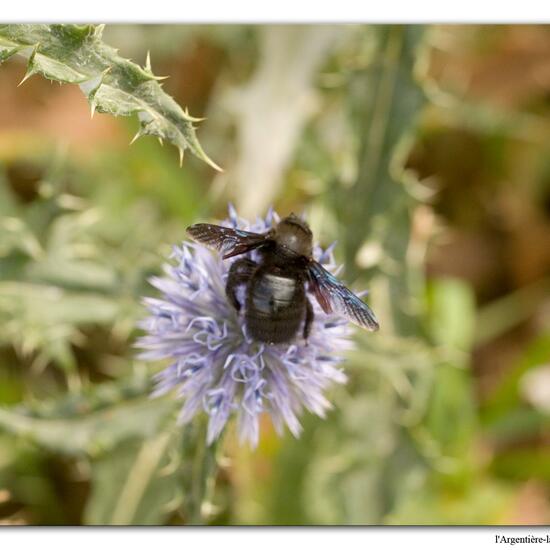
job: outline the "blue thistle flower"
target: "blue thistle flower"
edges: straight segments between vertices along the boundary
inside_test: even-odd
[[[162,395],[176,388],[183,404],[179,417],[180,423],[187,423],[203,409],[209,416],[207,439],[210,445],[220,434],[232,414],[237,418],[239,438],[256,447],[259,437],[259,415],[264,412],[269,414],[279,435],[286,425],[294,436],[298,437],[302,428],[298,419],[304,408],[322,418],[331,406],[323,393],[330,385],[346,383],[346,376],[338,366],[342,361],[341,353],[351,347],[350,333],[346,321],[334,315],[326,315],[313,299],[315,318],[307,344],[299,335],[293,342],[282,344],[266,344],[255,341],[247,335],[243,315],[239,315],[226,299],[225,286],[228,270],[235,258],[222,260],[220,255],[200,244],[185,242],[179,247],[174,247],[171,257],[176,263],[164,265],[164,277],[153,277],[149,282],[161,292],[161,298],[144,298],[149,316],[138,324],[147,334],[139,338],[137,346],[143,350],[139,357],[144,360],[170,360],[171,364],[156,375],[154,396]],[[250,224],[237,216],[234,207],[229,207],[229,218],[222,225],[259,233],[265,232],[280,220],[271,208],[266,217]],[[330,271],[335,271],[332,247],[324,250],[315,245],[314,257]],[[256,252],[247,255],[256,260]]]

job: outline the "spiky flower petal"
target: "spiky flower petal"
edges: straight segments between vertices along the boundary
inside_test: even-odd
[[[144,350],[139,356],[145,360],[170,360],[171,364],[157,375],[155,395],[165,394],[176,387],[183,404],[179,418],[185,424],[203,410],[209,415],[207,440],[210,444],[220,435],[231,415],[237,416],[239,437],[256,447],[259,437],[259,416],[265,412],[270,415],[277,431],[281,433],[285,424],[296,437],[301,433],[299,418],[304,408],[321,417],[331,407],[323,392],[334,383],[345,384],[346,376],[338,366],[342,360],[342,353],[351,347],[346,321],[323,312],[313,299],[315,318],[307,344],[300,334],[290,343],[273,345],[257,342],[247,335],[244,319],[227,301],[224,287],[228,271],[234,259],[222,260],[220,255],[199,244],[185,242],[179,247],[174,247],[172,257],[175,262],[164,266],[164,276],[151,278],[151,282],[161,293],[161,298],[147,298],[143,300],[150,314],[139,326],[147,333],[138,340],[138,347]],[[228,218],[223,225],[261,233],[267,231],[280,218],[272,211],[252,225],[239,218],[231,206]],[[334,270],[332,251],[315,247],[314,257],[330,270]],[[248,254],[254,260],[256,252]]]

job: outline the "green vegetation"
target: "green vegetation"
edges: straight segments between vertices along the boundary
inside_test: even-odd
[[[543,54],[550,45],[550,29],[536,26],[338,26],[328,30],[279,27],[125,26],[102,27],[63,25],[0,25],[0,520],[6,523],[51,524],[514,524],[549,522],[550,325],[548,320],[550,257],[550,106]],[[225,217],[228,200],[247,216],[263,215],[272,199],[279,213],[305,210],[316,236],[326,245],[337,239],[336,258],[345,265],[342,277],[355,289],[369,288],[369,300],[381,323],[380,333],[356,333],[356,346],[345,366],[350,381],[329,396],[335,407],[324,421],[306,414],[302,438],[278,437],[266,418],[258,450],[241,447],[231,428],[214,452],[205,447],[201,421],[184,428],[175,424],[179,405],[175,396],[150,399],[151,377],[161,366],[135,360],[136,323],[144,314],[140,298],[155,293],[146,280],[159,272],[172,244],[182,242],[187,224]],[[204,117],[200,141],[226,171],[220,174],[190,156],[180,169],[177,154],[148,138],[127,146],[135,132],[161,137],[213,166],[195,136],[194,120],[179,104]],[[162,89],[148,62],[144,69],[127,59],[145,59],[150,50],[157,71],[170,76]],[[97,115],[93,119],[78,88],[77,83]],[[293,60],[278,57],[294,44]],[[266,194],[258,192],[265,172]],[[54,86],[42,77],[69,85]]]

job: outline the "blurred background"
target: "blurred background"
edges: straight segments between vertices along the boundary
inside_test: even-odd
[[[138,121],[98,114],[91,120],[87,102],[77,86],[53,84],[35,75],[19,87],[26,65],[14,56],[0,67],[0,517],[3,524],[186,524],[191,520],[187,505],[200,455],[174,424],[175,398],[148,400],[151,374],[160,367],[134,361],[135,322],[144,314],[139,297],[155,293],[147,283],[191,222],[224,219],[230,200],[244,217],[262,216],[271,203],[282,214],[304,211],[322,245],[337,240],[336,259],[345,264],[344,280],[354,288],[370,288],[370,302],[382,325],[379,334],[357,334],[357,348],[345,366],[351,381],[328,396],[336,406],[325,421],[306,414],[302,438],[277,437],[266,418],[258,450],[240,447],[230,429],[205,514],[207,524],[546,524],[550,523],[550,26],[254,26],[110,25],[103,39],[140,65],[150,50],[153,72],[169,76],[163,88],[194,116],[206,117],[198,132],[206,152],[225,169],[221,175],[188,154],[180,169],[177,150],[148,136],[129,146]]]

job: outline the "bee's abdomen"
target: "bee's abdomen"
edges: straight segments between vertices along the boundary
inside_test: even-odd
[[[247,297],[246,318],[247,328],[250,335],[257,340],[269,343],[280,343],[289,341],[294,337],[304,317],[305,295],[303,283],[295,278],[281,276],[270,273],[262,273],[251,281]]]

